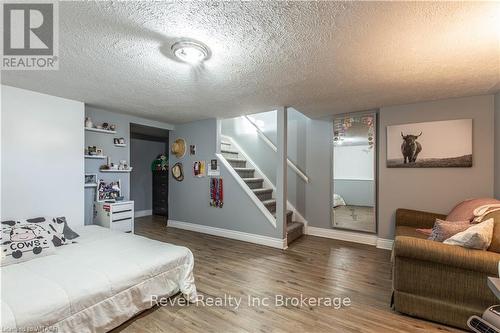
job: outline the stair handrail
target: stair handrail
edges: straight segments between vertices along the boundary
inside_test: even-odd
[[[277,152],[277,148],[274,144],[262,131],[249,117],[245,115],[245,119],[254,127],[261,138],[274,152]],[[302,171],[298,168],[299,167],[287,157],[287,165],[303,180],[307,183],[309,183],[309,180],[307,175]]]

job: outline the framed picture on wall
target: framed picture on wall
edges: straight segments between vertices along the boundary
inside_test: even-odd
[[[97,184],[97,174],[85,174],[84,183],[86,185],[93,185]]]
[[[473,125],[472,119],[461,119],[457,120],[438,121],[406,124],[387,126],[387,168],[415,168],[472,167],[473,161],[472,141]]]

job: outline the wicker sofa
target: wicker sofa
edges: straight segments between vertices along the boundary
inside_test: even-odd
[[[415,228],[432,228],[436,218],[445,219],[444,215],[404,209],[398,209],[396,213],[396,236],[393,251],[393,307],[398,312],[460,328],[466,328],[466,322],[469,316],[480,314],[489,306],[500,303],[489,289],[487,283],[487,276],[498,276],[500,253],[500,211],[490,213],[486,218],[494,217],[495,223],[493,242],[488,251],[474,250],[427,240],[426,236],[417,232]]]

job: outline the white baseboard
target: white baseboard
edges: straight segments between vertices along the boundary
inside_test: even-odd
[[[307,234],[309,235],[340,240],[358,243],[376,246],[377,242],[377,235],[366,234],[354,232],[335,229],[330,229],[308,226],[307,230]]]
[[[377,241],[376,247],[380,249],[391,250],[392,250],[393,246],[394,240],[388,239],[378,238]]]
[[[152,210],[142,210],[140,211],[136,211],[134,212],[134,216],[135,218],[147,216],[153,215],[152,212]]]
[[[306,234],[309,235],[333,239],[363,244],[375,246],[380,249],[392,250],[393,245],[394,241],[390,239],[386,239],[380,238],[376,235],[367,234],[354,232],[350,231],[346,231],[334,229],[318,228],[309,226],[306,230]]]
[[[207,234],[238,240],[271,247],[281,249],[287,249],[287,243],[286,239],[281,239],[238,231],[213,227],[197,224],[173,220],[168,220],[167,226],[170,227],[186,230]]]

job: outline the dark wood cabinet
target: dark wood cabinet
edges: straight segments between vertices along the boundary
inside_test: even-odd
[[[168,171],[153,171],[153,215],[166,216],[168,219]]]

